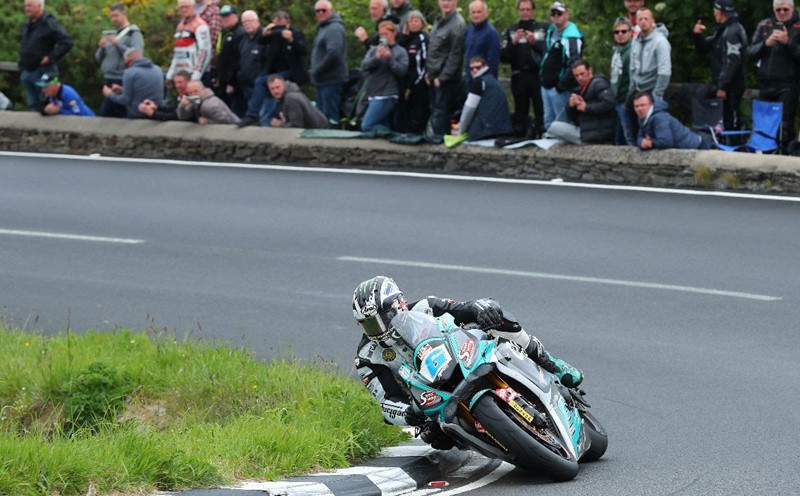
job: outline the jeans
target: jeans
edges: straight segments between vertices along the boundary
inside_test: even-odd
[[[554,88],[547,89],[541,88],[544,111],[544,128],[548,130],[554,121],[569,122],[566,113],[566,109],[570,94],[569,92],[564,92],[560,93]]]
[[[46,66],[42,66],[33,71],[28,71],[21,68],[20,75],[20,79],[26,92],[26,104],[29,110],[34,111],[39,111],[44,98],[40,88],[36,84],[44,73],[57,74],[57,67],[53,64]]]
[[[514,113],[512,117],[513,130],[515,135],[520,136],[525,136],[529,132],[535,136],[542,134],[546,129],[544,126],[542,92],[539,76],[537,71],[533,70],[532,71],[520,72],[513,74],[511,78],[511,89],[514,101]],[[535,113],[534,128],[530,129],[529,111],[531,102]]]
[[[449,135],[451,130],[451,125],[450,121],[458,105],[461,98],[460,85],[460,81],[450,81],[441,83],[439,89],[432,84],[430,87],[431,93],[431,124],[433,135]]]
[[[263,117],[265,102],[266,98],[271,100],[271,95],[268,89],[268,79],[272,74],[260,76],[255,79],[252,93],[247,101],[247,108],[245,115],[249,117],[262,119]],[[290,73],[287,71],[281,71],[275,74],[281,75],[288,83]],[[271,112],[268,117],[271,121],[272,115]],[[275,103],[271,104],[274,112]],[[267,126],[272,126],[268,122]]]
[[[392,114],[398,102],[398,98],[384,98],[380,99],[373,99],[369,101],[366,111],[361,124],[362,131],[369,132],[380,130],[389,130],[389,124],[391,120]]]
[[[334,84],[317,85],[317,108],[327,117],[329,121],[339,122],[340,118],[342,94],[345,83],[338,83]]]
[[[617,123],[615,131],[614,144],[622,146],[637,146],[637,141],[636,136],[633,131],[633,127],[630,122],[627,110],[623,104],[616,104]]]
[[[573,124],[559,121],[554,121],[547,131],[547,136],[552,139],[558,139],[569,143],[578,145],[582,144],[579,128]]]

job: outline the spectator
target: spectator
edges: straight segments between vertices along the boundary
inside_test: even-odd
[[[450,120],[459,103],[460,98],[461,70],[464,58],[466,22],[457,11],[457,0],[438,0],[440,15],[435,22],[430,37],[429,51],[426,63],[427,73],[425,77],[427,83],[431,89],[431,127],[434,135],[450,135]]]
[[[145,100],[150,100],[159,105],[163,105],[164,73],[160,67],[152,63],[149,59],[142,57],[140,49],[135,47],[129,47],[124,55],[124,62],[127,68],[123,74],[122,86],[113,87],[105,84],[103,90],[103,95],[113,103],[125,107],[127,117],[131,119],[143,118],[147,116],[138,111],[139,104]]]
[[[191,120],[196,119],[198,123],[202,125],[211,124],[235,124],[240,120],[221,99],[215,95],[211,89],[205,87],[201,81],[197,80],[192,80],[188,82],[186,95],[182,97],[176,109],[177,115],[180,120]]]
[[[261,75],[256,78],[252,94],[249,98],[245,117],[238,126],[249,125],[259,121],[262,126],[270,126],[276,106],[275,100],[270,97],[267,86],[267,77],[276,73],[300,86],[309,81],[309,76],[305,61],[308,49],[303,32],[291,27],[291,17],[286,11],[279,11],[272,17],[272,22],[263,29],[260,43],[266,44],[265,51],[264,68]]]
[[[346,50],[346,35],[342,19],[339,14],[334,12],[332,3],[327,0],[318,0],[315,5],[315,15],[318,22],[318,31],[313,43],[311,59],[311,80],[317,91],[317,107],[333,122],[339,123],[343,87],[349,78]]]
[[[639,32],[639,28],[637,26],[637,11],[645,6],[645,0],[623,0],[625,11],[624,18],[628,20],[634,28],[634,33],[633,31],[632,36],[637,36]]]
[[[266,49],[262,42],[262,27],[257,13],[252,10],[242,12],[241,21],[246,35],[241,41],[239,48],[239,71],[237,75],[237,88],[244,102],[248,103],[255,90],[255,81],[264,72],[266,65]]]
[[[549,27],[547,23],[534,21],[535,3],[531,0],[517,0],[517,7],[520,21],[504,29],[502,40],[501,61],[511,64],[511,90],[514,101],[514,112],[512,117],[513,135],[521,137],[539,137],[544,131],[544,114],[540,79],[539,74],[541,61],[545,51],[545,33]],[[529,110],[532,103],[535,116],[532,129],[529,117]]]
[[[796,135],[794,126],[800,89],[800,21],[792,0],[773,0],[773,16],[763,20],[758,24],[747,51],[748,57],[755,62],[759,88],[759,99],[767,101],[779,101],[783,103],[783,133],[782,140],[783,146]]]
[[[36,84],[39,87],[45,98],[40,110],[43,115],[55,115],[57,114],[75,116],[95,116],[94,112],[86,105],[76,91],[72,87],[60,82],[57,75],[44,73]]]
[[[224,5],[220,10],[222,26],[217,43],[217,49],[216,94],[226,102],[237,115],[244,116],[246,103],[242,97],[241,92],[237,90],[238,85],[237,76],[239,69],[239,47],[243,39],[247,36],[240,22],[234,6]]]
[[[267,83],[272,97],[278,104],[278,117],[272,119],[271,126],[276,127],[314,129],[324,129],[329,127],[327,117],[313,105],[309,99],[302,93],[296,83],[285,80],[281,74],[274,74],[268,77]]]
[[[182,19],[176,27],[173,59],[166,75],[169,82],[177,71],[184,70],[190,73],[192,80],[201,80],[209,69],[211,53],[211,41],[209,28],[206,22],[194,13],[195,0],[178,0],[177,6]]]
[[[73,47],[73,39],[51,14],[45,12],[45,0],[24,0],[24,6],[26,19],[21,28],[19,55],[20,80],[26,92],[26,103],[29,110],[38,110],[43,102],[42,93],[38,85],[43,75],[58,75],[57,62]]]
[[[599,74],[595,77],[591,65],[583,60],[579,60],[572,64],[572,72],[578,86],[577,91],[571,94],[568,101],[567,115],[571,122],[554,121],[547,133],[549,137],[563,140],[573,144],[608,143],[613,142],[616,120],[615,101],[609,80],[604,76]]]
[[[544,126],[547,130],[556,119],[567,123],[566,108],[568,99],[575,84],[570,68],[572,63],[580,59],[583,48],[583,35],[575,24],[569,20],[570,14],[567,4],[557,1],[550,6],[550,12],[552,23],[547,32],[545,40],[546,51],[541,64],[541,73],[542,97],[544,109]]]
[[[633,103],[636,114],[640,121],[638,133],[637,144],[642,150],[657,149],[699,149],[704,150],[710,148],[709,144],[699,135],[690,130],[674,117],[667,112],[667,103],[663,100],[653,101],[651,94],[644,92],[638,92],[633,95]]]
[[[723,124],[725,129],[732,130],[738,130],[741,126],[741,103],[745,88],[744,61],[745,50],[747,45],[747,36],[745,30],[740,22],[732,0],[715,0],[713,10],[714,18],[718,26],[714,35],[705,38],[702,34],[706,27],[699,19],[695,25],[693,31],[694,44],[699,52],[705,54],[710,54],[713,87],[709,91],[710,97],[723,99]]]
[[[632,100],[634,94],[638,92],[648,92],[655,100],[663,100],[671,77],[671,46],[667,38],[669,33],[666,27],[662,24],[656,24],[651,10],[645,7],[638,10],[637,15],[637,24],[641,33],[633,39],[631,48],[630,81],[629,95],[627,104],[629,115],[629,121],[633,124],[634,134],[638,134],[638,115],[633,111]]]
[[[375,32],[371,36],[364,27],[359,26],[355,29],[354,34],[364,46],[367,50],[378,43],[379,36],[377,32],[380,23],[385,20],[392,20],[396,25],[399,24],[399,19],[389,13],[387,0],[369,0],[369,15],[375,25]]]
[[[401,28],[401,34],[405,35],[409,33],[406,29],[406,25],[410,14],[413,10],[412,6],[408,0],[390,0],[391,7],[389,10],[390,15],[397,19],[398,24]]]
[[[130,23],[127,14],[127,7],[119,2],[110,5],[109,17],[115,29],[104,32],[98,43],[99,48],[95,51],[95,58],[101,65],[105,86],[122,85],[123,73],[126,67],[124,55],[129,48],[137,48],[142,54],[144,49],[144,41],[139,26]],[[115,103],[110,99],[106,97],[101,104],[100,115],[104,117],[126,117],[126,107]]]
[[[202,79],[206,87],[212,87],[212,78],[216,71],[217,42],[219,34],[222,28],[222,24],[220,8],[218,5],[218,0],[196,0],[195,11],[196,15],[207,23],[209,30],[209,36],[211,41],[210,60],[207,70],[203,75]]]
[[[371,47],[363,60],[361,69],[368,75],[365,85],[368,102],[367,109],[362,121],[362,130],[366,132],[381,130],[388,130],[394,110],[398,102],[401,91],[400,83],[406,75],[408,68],[408,56],[404,48],[396,43],[397,28],[393,21],[387,20],[379,23],[379,44]]]
[[[616,103],[617,122],[616,126],[614,144],[636,146],[636,136],[633,131],[625,106],[630,88],[630,57],[633,33],[633,27],[630,21],[624,17],[620,17],[615,20],[613,27],[614,46],[611,62],[611,76],[610,81],[612,90]]]
[[[192,76],[186,71],[180,71],[175,74],[172,82],[172,86],[177,94],[174,102],[166,102],[162,105],[158,105],[152,100],[146,99],[139,104],[138,111],[146,117],[155,120],[161,121],[178,120],[177,111],[177,106],[185,94],[187,85]]]
[[[485,0],[472,0],[469,6],[469,12],[471,23],[467,28],[465,42],[465,61],[471,60],[474,56],[482,56],[487,62],[491,75],[497,78],[499,69],[500,55],[500,42],[498,33],[494,27],[488,20],[489,10]],[[469,69],[465,72],[465,81],[468,87],[472,79]]]
[[[468,95],[462,110],[458,127],[452,131],[452,135],[459,136],[458,140],[451,141],[452,144],[456,144],[466,139],[476,141],[510,135],[512,131],[511,120],[506,97],[503,88],[492,74],[489,66],[484,58],[479,55],[469,60],[469,68],[473,76]]]
[[[425,81],[426,67],[426,61],[429,43],[429,36],[426,30],[427,22],[421,11],[414,10],[408,13],[408,19],[403,29],[407,33],[404,39],[409,64],[404,91],[402,98],[404,103],[397,108],[396,115],[396,127],[398,131],[419,134],[424,134],[430,115],[429,96],[429,89]]]

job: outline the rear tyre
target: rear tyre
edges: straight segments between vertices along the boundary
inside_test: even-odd
[[[573,479],[578,473],[579,466],[576,459],[566,459],[546,447],[534,438],[532,434],[518,424],[521,420],[512,414],[505,412],[496,402],[493,395],[485,394],[477,402],[473,408],[473,415],[491,435],[495,439],[509,451],[513,464],[521,468],[537,472],[552,478],[557,481],[565,481]]]
[[[581,462],[588,462],[595,461],[601,458],[607,450],[608,442],[607,434],[604,428],[594,416],[587,411],[582,414],[584,421],[584,427],[591,441],[591,446],[580,459]]]

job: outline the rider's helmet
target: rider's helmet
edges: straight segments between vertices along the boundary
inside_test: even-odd
[[[391,330],[389,325],[391,321],[399,312],[407,310],[407,302],[402,292],[392,278],[382,276],[378,276],[361,283],[354,291],[353,300],[353,314],[359,326],[367,337],[374,341],[384,341],[389,335]]]

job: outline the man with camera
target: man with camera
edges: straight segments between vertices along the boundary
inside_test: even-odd
[[[779,101],[783,103],[783,136],[781,141],[784,148],[795,135],[794,124],[800,87],[800,19],[794,7],[793,0],[773,0],[773,16],[763,20],[758,24],[747,51],[748,58],[755,62],[759,86],[759,99],[769,101]]]

